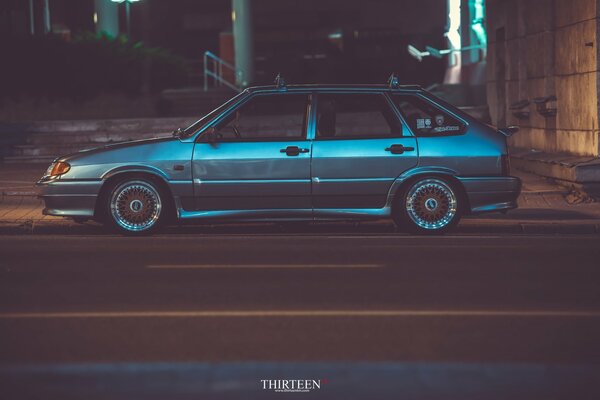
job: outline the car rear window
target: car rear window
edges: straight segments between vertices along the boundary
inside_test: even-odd
[[[404,95],[392,95],[393,100],[412,131],[417,135],[437,136],[456,135],[461,134],[465,132],[465,124],[455,117],[439,108],[430,102],[419,96],[410,94]]]

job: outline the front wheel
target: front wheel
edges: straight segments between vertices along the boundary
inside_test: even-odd
[[[149,233],[158,228],[160,222],[162,222],[165,211],[163,205],[164,201],[159,190],[153,182],[143,179],[129,179],[120,182],[113,186],[107,199],[107,223],[121,233],[130,234],[142,234]]]
[[[451,184],[441,178],[433,177],[427,177],[419,180],[408,186],[401,194],[397,200],[395,218],[396,223],[401,227],[405,227],[413,233],[426,234],[436,234],[443,233],[457,225],[460,219],[460,209],[459,198],[456,191]]]

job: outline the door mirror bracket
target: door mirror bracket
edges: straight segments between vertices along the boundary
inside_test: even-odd
[[[217,130],[215,127],[210,127],[204,135],[202,135],[205,139],[206,142],[214,146],[217,142],[218,137]]]

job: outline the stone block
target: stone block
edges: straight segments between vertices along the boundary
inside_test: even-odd
[[[598,156],[598,131],[585,131],[563,130],[558,130],[556,133],[557,152],[564,153],[574,154],[582,156]]]
[[[496,48],[496,44],[488,42],[487,51],[486,75],[487,82],[491,82],[496,80],[496,54],[495,56]]]
[[[546,48],[548,34],[543,32],[529,35],[524,38],[526,47],[524,52],[527,56],[525,61],[526,63],[526,74],[527,78],[539,78],[545,76],[548,56],[547,53],[550,49]]]
[[[486,86],[487,99],[487,103],[488,103],[491,120],[492,125],[497,125],[497,113],[498,101],[496,87],[496,81],[492,82],[488,82]]]
[[[526,82],[527,94],[530,101],[534,98],[538,97],[542,97],[550,95],[555,93],[546,93],[546,77],[539,77],[541,78],[529,79]],[[542,128],[546,128],[546,120],[543,116],[539,115],[536,111],[536,107],[533,103],[530,106],[530,123],[532,127]]]
[[[521,54],[520,49],[521,39],[515,39],[506,42],[506,79],[511,80],[515,80],[519,79],[519,67],[521,60]]]
[[[556,74],[569,74],[593,71],[597,70],[596,37],[596,20],[589,20],[557,29],[555,34],[556,42]],[[593,46],[586,46],[586,43],[593,43]]]
[[[504,24],[506,31],[506,40],[514,39],[520,36],[519,27],[519,20],[517,17],[520,6],[521,0],[505,0],[504,4],[505,10],[505,19]]]
[[[596,4],[597,0],[560,0],[555,1],[556,13],[556,26],[559,27],[570,25],[582,21],[597,17],[597,6]]]
[[[557,128],[565,130],[598,130],[598,105],[597,82],[597,72],[579,74],[564,76],[557,76],[555,81],[556,85],[557,106],[558,110],[557,117]]]
[[[524,20],[525,35],[529,35],[543,32],[551,29],[552,25],[553,0],[520,0],[520,7],[519,11]],[[513,18],[517,19],[517,15],[515,12]],[[559,0],[560,3],[563,0]]]

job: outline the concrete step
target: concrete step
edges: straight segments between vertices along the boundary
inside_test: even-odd
[[[482,106],[465,106],[458,108],[465,112],[471,116],[484,123],[491,123],[491,119],[488,105]]]
[[[206,91],[201,87],[187,87],[189,88],[171,89],[164,90],[161,94],[161,104],[160,109],[163,114],[173,116],[175,115],[180,116],[202,115],[207,113],[214,109],[235,95],[236,92],[226,87],[211,88]]]
[[[203,87],[191,87],[175,89],[167,89],[161,92],[161,97],[169,100],[173,100],[189,98],[198,99],[208,99],[206,100],[216,99],[231,98],[237,93],[228,87],[222,86],[224,87],[209,88],[206,92]]]
[[[456,106],[475,106],[487,104],[486,89],[485,85],[452,84],[434,84],[427,89],[433,94],[441,98],[447,102]]]
[[[2,159],[3,163],[45,163],[50,164],[56,157],[45,155],[40,156],[6,156]]]
[[[51,157],[56,157],[76,152],[82,150],[101,146],[104,144],[89,145],[91,144],[55,144],[51,145],[46,145],[42,146],[32,145],[17,145],[12,147],[11,156],[32,156],[36,157],[40,156]]]
[[[99,145],[110,143],[149,138],[161,136],[167,136],[171,134],[171,131],[158,131],[154,132],[96,132],[74,133],[64,133],[60,132],[45,134],[32,134],[27,137],[26,144],[31,145],[43,146],[55,144],[64,144]]]
[[[533,173],[537,175],[553,179],[553,181],[566,187],[585,194],[585,195],[593,198],[600,199],[600,158],[592,156],[574,156],[569,154],[553,153],[548,153],[526,149],[513,148],[511,151],[511,165],[521,170]]]
[[[69,141],[60,136],[52,138],[50,137],[41,143],[32,143],[15,145],[11,146],[11,156],[29,156],[52,155],[58,156],[68,154],[82,150],[87,149],[134,140],[148,139],[160,137],[168,137],[171,135],[141,134],[134,135],[132,134],[127,135],[114,135],[108,138],[104,137],[95,137],[96,141],[86,140],[78,138],[80,140]]]
[[[117,133],[128,132],[138,133],[141,132],[169,132],[178,127],[184,127],[188,126],[203,115],[198,114],[196,118],[185,117],[161,118],[112,119],[106,120],[73,120],[39,121],[23,123],[18,123],[0,127],[0,134],[6,131],[21,135],[44,134],[65,133],[80,134],[86,132],[104,132],[108,133],[113,132]]]
[[[175,129],[179,127],[187,127],[200,118],[200,114],[188,117],[99,120],[42,121],[13,124],[0,124],[0,138],[11,138],[0,143],[0,156],[4,156],[5,162],[46,161],[57,156],[71,153],[83,149],[96,147],[111,143],[167,136]]]

